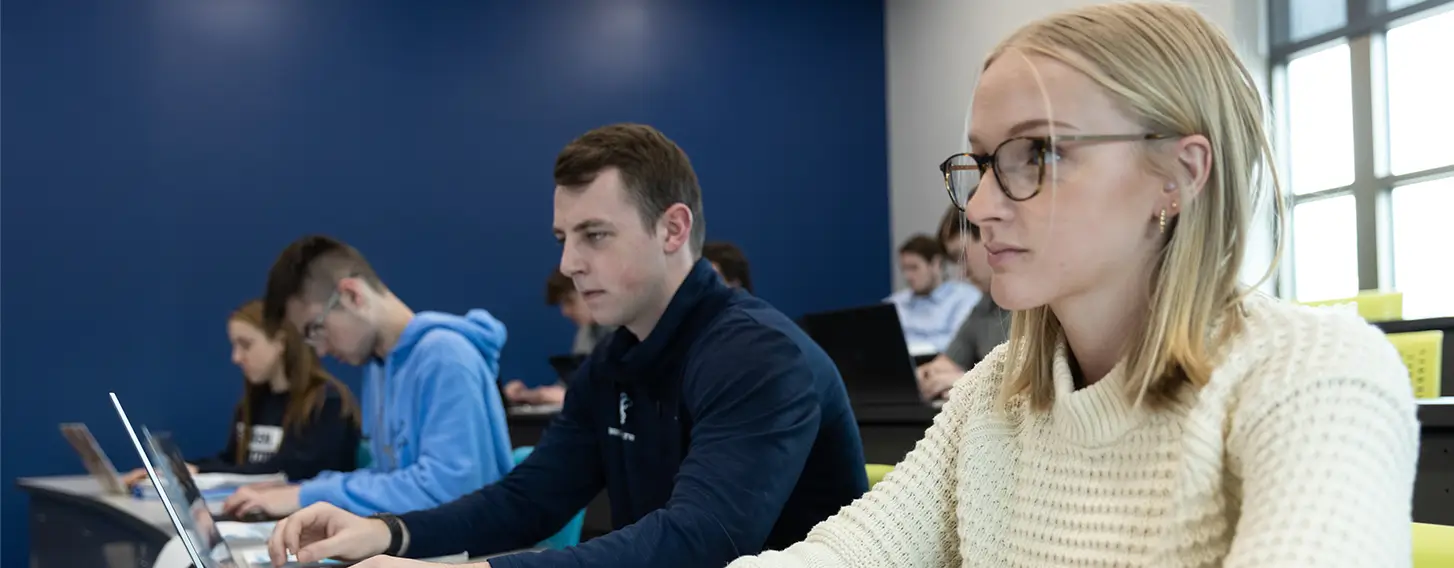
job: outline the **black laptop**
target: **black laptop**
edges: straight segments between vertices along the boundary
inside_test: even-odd
[[[917,385],[914,359],[910,356],[897,311],[892,304],[883,303],[866,306],[804,315],[800,321],[804,330],[834,361],[843,379],[851,401],[855,407],[891,405],[915,405],[928,406],[920,397]]]

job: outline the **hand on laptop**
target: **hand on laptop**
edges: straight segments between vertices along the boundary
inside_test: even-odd
[[[918,384],[921,395],[926,402],[945,397],[955,381],[964,376],[965,370],[961,368],[952,360],[942,354],[931,361],[920,366],[917,371]]]
[[[278,522],[267,543],[269,556],[274,566],[280,566],[288,560],[288,554],[295,554],[299,563],[317,562],[327,558],[357,560],[383,553],[390,543],[391,535],[387,525],[382,520],[357,516],[328,503],[320,502],[312,505]]]
[[[122,483],[129,488],[134,486],[139,483],[147,482],[147,471],[143,468],[136,468],[122,477]],[[195,476],[199,473],[196,466],[189,463],[187,467],[191,475]]]
[[[255,511],[260,511],[269,518],[281,518],[299,510],[299,485],[283,485],[268,483],[243,486],[225,500],[223,504],[224,513],[235,518],[241,518]]]

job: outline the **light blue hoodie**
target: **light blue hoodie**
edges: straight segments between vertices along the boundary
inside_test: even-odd
[[[362,402],[362,429],[373,460],[370,467],[352,472],[326,472],[301,484],[300,506],[324,501],[362,516],[381,512],[400,513],[439,506],[502,478],[513,466],[509,436],[497,381],[500,353],[506,339],[506,327],[486,311],[476,309],[462,317],[438,312],[419,312],[407,326],[384,362],[374,361],[365,368]]]

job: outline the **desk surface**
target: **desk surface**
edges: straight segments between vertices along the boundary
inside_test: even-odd
[[[160,500],[148,500],[138,499],[130,495],[117,495],[105,493],[96,479],[88,475],[74,475],[72,476],[30,477],[17,479],[17,485],[29,492],[44,492],[58,497],[74,499],[78,501],[93,503],[108,509],[118,515],[129,517],[166,533],[174,532],[169,518]]]

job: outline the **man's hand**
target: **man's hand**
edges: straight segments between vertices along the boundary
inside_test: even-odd
[[[148,481],[147,471],[143,468],[136,468],[122,477],[122,483],[127,487],[132,487],[139,483]],[[190,474],[194,476],[198,474],[198,470],[196,466],[189,463],[186,466]]]
[[[919,390],[923,399],[929,401],[944,397],[956,381],[966,372],[952,360],[941,354],[934,359],[918,368],[917,373]]]
[[[291,485],[262,484],[241,487],[223,502],[223,512],[237,519],[253,511],[259,511],[272,518],[284,517],[300,509],[299,497],[300,485]]]
[[[388,527],[382,520],[357,516],[328,503],[316,503],[278,522],[267,543],[269,556],[275,568],[288,561],[288,554],[295,554],[299,563],[318,562],[327,558],[357,560],[383,553],[390,543],[391,536]],[[377,560],[405,562],[405,564],[369,563],[358,565],[379,567],[398,566],[413,566],[421,563],[388,557]]]

